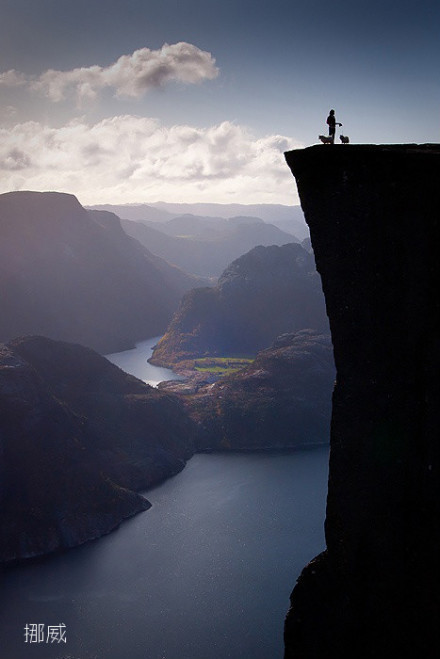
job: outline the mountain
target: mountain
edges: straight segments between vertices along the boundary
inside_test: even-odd
[[[156,228],[170,236],[179,236],[202,240],[216,240],[220,239],[226,235],[233,233],[235,229],[241,225],[266,225],[260,218],[238,216],[227,219],[221,217],[199,216],[191,214],[184,214],[162,223],[159,225],[155,222]],[[278,236],[279,230],[275,230],[274,234]],[[288,233],[282,237],[289,238]]]
[[[85,206],[89,210],[94,210],[111,212],[121,218],[136,221],[141,221],[162,222],[167,221],[175,217],[175,214],[146,204],[127,204],[123,205],[101,204],[102,205]]]
[[[150,503],[134,491],[144,489],[181,470],[193,451],[193,425],[176,397],[161,392],[124,373],[98,354],[82,346],[55,341],[42,337],[28,337],[0,346],[0,435],[2,439],[0,458],[0,561],[18,560],[77,545],[111,531],[125,518],[148,508]]]
[[[272,347],[259,352],[253,363],[234,374],[223,377],[213,384],[196,384],[193,391],[188,391],[188,384],[176,382],[165,382],[160,385],[161,390],[179,394],[188,412],[197,424],[198,434],[196,442],[199,450],[212,450],[278,448],[293,448],[328,443],[331,411],[331,399],[335,376],[332,346],[329,335],[323,335],[311,330],[302,330],[296,333],[286,334],[277,339]]]
[[[438,192],[440,169],[440,144],[315,146],[285,154],[296,181],[310,231],[317,269],[321,274],[331,328],[337,374],[332,411],[329,486],[325,527],[327,548],[304,569],[294,589],[285,629],[285,659],[336,656],[342,659],[409,656],[432,657],[438,655],[440,513],[440,396],[439,229]]]
[[[16,336],[28,334],[42,334],[53,338],[77,342],[104,352],[113,352],[131,346],[136,340],[163,333],[184,291],[198,285],[199,280],[171,266],[126,235],[117,217],[112,214],[86,211],[72,195],[50,192],[12,192],[0,195],[0,301],[2,309],[0,320],[0,341],[7,341]]]
[[[194,289],[185,295],[167,331],[154,351],[151,363],[172,366],[185,360],[206,355],[217,356],[248,355],[269,346],[281,333],[309,328],[328,333],[328,326],[320,280],[315,268],[314,257],[296,242],[282,246],[256,247],[232,263],[223,273],[216,287]]]
[[[290,206],[279,204],[232,204],[198,203],[193,204],[187,203],[177,203],[157,202],[150,205],[158,210],[179,215],[188,213],[197,215],[208,216],[218,216],[229,218],[236,216],[248,216],[261,218],[264,222],[272,224],[303,239],[308,235],[308,228],[304,220],[304,216],[301,206]],[[127,216],[123,216],[129,219],[134,219]]]
[[[308,228],[304,220],[303,212],[300,206],[289,206],[278,204],[227,204],[205,203],[178,203],[156,202],[151,204],[101,205],[89,207],[94,209],[111,211],[123,219],[137,221],[143,221],[164,222],[174,217],[187,214],[226,218],[230,218],[238,216],[257,217],[269,224],[273,224],[282,230],[296,236],[301,240],[308,236]]]
[[[123,220],[122,225],[126,232],[154,253],[186,271],[201,276],[218,277],[229,263],[257,245],[283,245],[293,241],[294,237],[271,225],[265,223],[258,218],[238,217],[227,219],[184,215],[162,223],[148,224]]]

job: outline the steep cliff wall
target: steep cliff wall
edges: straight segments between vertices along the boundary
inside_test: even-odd
[[[327,657],[397,657],[409,651],[409,656],[435,657],[438,651],[440,518],[439,513],[439,356],[439,221],[440,145],[351,145],[347,146],[318,146],[285,154],[288,164],[295,175],[323,286],[332,335],[337,374],[333,400],[329,486],[326,525],[327,550],[305,568],[293,592],[286,627],[286,658],[305,659]]]

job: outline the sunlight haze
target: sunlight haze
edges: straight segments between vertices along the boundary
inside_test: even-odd
[[[438,78],[438,34],[440,10],[436,2],[349,2],[337,0],[333,3],[277,0],[270,2],[192,0],[182,3],[169,0],[56,1],[2,0],[0,34],[0,142],[1,192],[24,189],[65,191],[77,195],[82,203],[176,202],[259,203],[298,204],[293,181],[284,161],[284,151],[317,143],[319,134],[326,133],[325,119],[332,106],[352,143],[436,142],[439,129],[440,89]]]

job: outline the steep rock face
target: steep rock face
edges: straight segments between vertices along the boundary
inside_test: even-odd
[[[2,312],[0,319],[0,341],[6,342],[17,336],[29,334],[41,334],[56,339],[78,342],[103,352],[113,352],[133,345],[134,341],[163,332],[177,306],[183,292],[198,285],[197,279],[182,272],[153,255],[123,232],[118,217],[103,213],[87,212],[72,195],[58,193],[13,192],[0,195],[0,301]],[[101,221],[104,214],[107,221]]]
[[[125,518],[149,507],[149,502],[131,490],[144,489],[179,471],[192,453],[192,424],[176,398],[158,391],[121,371],[98,354],[82,346],[57,342],[41,337],[30,337],[15,340],[0,350],[0,562],[33,556],[76,545],[109,532]]]
[[[439,235],[438,184],[440,173],[440,147],[436,145],[319,146],[285,154],[297,181],[301,202],[310,231],[317,269],[321,275],[331,330],[338,378],[333,397],[330,470],[326,525],[327,551],[305,568],[292,595],[286,626],[286,658],[351,657],[434,656],[438,653],[439,585],[438,550],[440,542],[439,385]]]
[[[326,332],[328,327],[320,281],[315,269],[313,256],[296,243],[290,243],[282,246],[257,247],[230,264],[220,278],[217,287],[196,289],[185,295],[166,333],[153,353],[152,363],[171,365],[189,358],[206,355],[225,355],[254,354],[259,350],[268,347],[281,333],[308,328]]]
[[[186,394],[186,384],[168,382],[162,384],[163,390],[183,391],[182,399],[189,413],[198,424],[197,446],[199,450],[213,449],[218,450],[237,449],[288,448],[328,443],[331,407],[331,394],[335,378],[332,347],[329,335],[321,335],[312,330],[302,330],[296,333],[286,334],[278,338],[271,348],[261,351],[251,365],[210,385],[197,386],[197,392]]]

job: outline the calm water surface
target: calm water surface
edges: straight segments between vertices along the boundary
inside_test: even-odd
[[[167,380],[178,380],[183,378],[171,370],[149,364],[147,360],[151,357],[153,349],[162,336],[157,336],[142,341],[136,344],[136,348],[117,353],[106,355],[107,359],[126,372],[133,375],[152,386],[157,386],[159,382]]]
[[[328,451],[325,447],[298,452],[215,454],[195,455],[181,473],[145,494],[153,508],[123,523],[117,531],[92,543],[27,565],[6,570],[1,575],[0,598],[0,659],[283,659],[282,631],[290,592],[303,566],[324,547],[323,526],[327,485]],[[31,623],[49,625],[66,624],[66,644],[24,643],[24,626]]]

